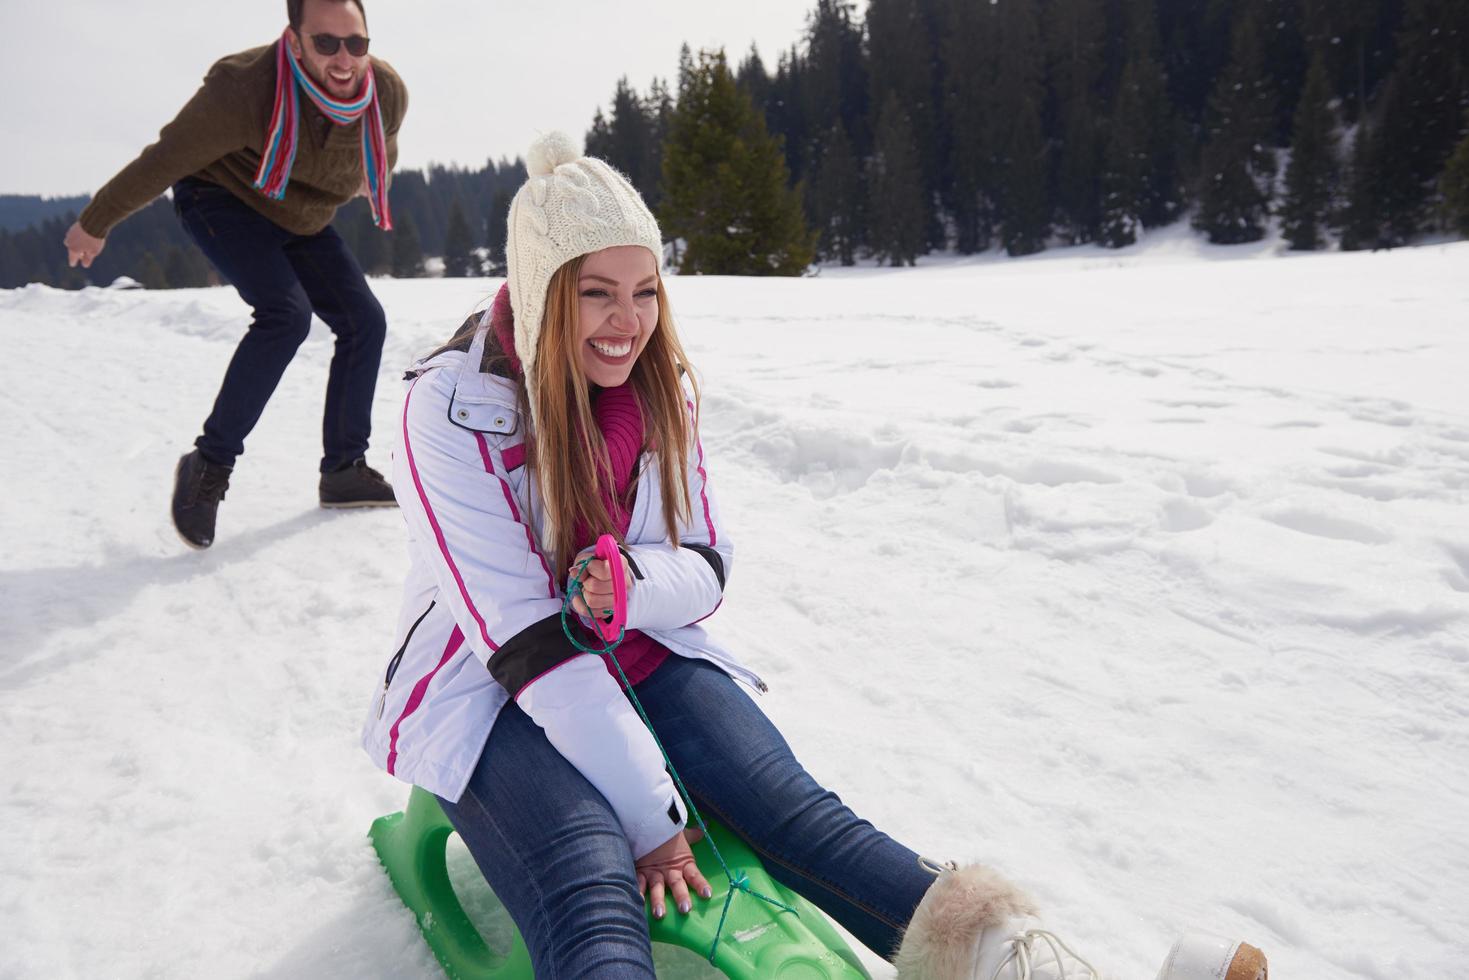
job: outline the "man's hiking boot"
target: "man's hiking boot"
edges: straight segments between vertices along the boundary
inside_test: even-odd
[[[397,506],[392,488],[380,473],[368,466],[364,458],[359,458],[344,466],[321,475],[319,487],[320,505],[325,508],[381,507]]]
[[[233,467],[210,462],[197,449],[182,457],[177,465],[172,502],[172,518],[177,531],[186,544],[197,549],[209,548],[214,539],[218,505],[225,495]]]

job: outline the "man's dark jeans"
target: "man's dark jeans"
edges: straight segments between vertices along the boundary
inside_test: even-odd
[[[187,233],[254,312],[252,323],[231,360],[212,411],[195,445],[208,460],[232,466],[310,326],[313,312],[334,332],[336,340],[328,377],[323,424],[323,473],[363,457],[369,441],[371,407],[385,336],[385,315],[350,250],[332,226],[307,237],[286,231],[219,186],[188,177],[173,186],[174,207]]]

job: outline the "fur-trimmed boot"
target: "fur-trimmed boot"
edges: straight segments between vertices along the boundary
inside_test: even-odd
[[[991,869],[976,865],[962,868],[944,867],[918,906],[906,930],[895,961],[899,980],[1102,980],[1099,973],[1055,935],[1039,925],[1034,904],[1020,889]]]

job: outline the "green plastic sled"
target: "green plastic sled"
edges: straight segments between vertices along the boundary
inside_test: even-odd
[[[517,931],[507,953],[492,952],[462,907],[447,873],[446,848],[453,830],[433,794],[414,787],[405,812],[392,813],[373,821],[369,836],[398,894],[414,913],[422,933],[448,976],[457,980],[534,980],[530,956]],[[723,826],[709,820],[709,830],[733,874],[747,874],[750,888],[792,906],[798,914],[786,913],[750,894],[737,894],[731,903],[713,959],[713,966],[733,980],[870,980],[858,958],[817,908],[771,879],[752,851]],[[708,960],[730,885],[708,843],[702,840],[692,850],[714,893],[710,899],[694,901],[694,909],[686,916],[672,911],[661,920],[648,919],[653,942],[683,947]]]

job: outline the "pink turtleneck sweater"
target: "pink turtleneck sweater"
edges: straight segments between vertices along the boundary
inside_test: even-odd
[[[625,538],[629,525],[636,492],[638,462],[644,442],[643,420],[636,395],[630,383],[613,388],[602,389],[594,395],[593,415],[603,436],[611,466],[611,493],[603,499],[618,535]],[[628,629],[615,654],[630,684],[636,684],[649,677],[670,653],[666,648],[642,632]],[[599,535],[579,526],[576,537],[586,547],[592,546]],[[616,677],[616,670],[608,659],[608,670]]]

